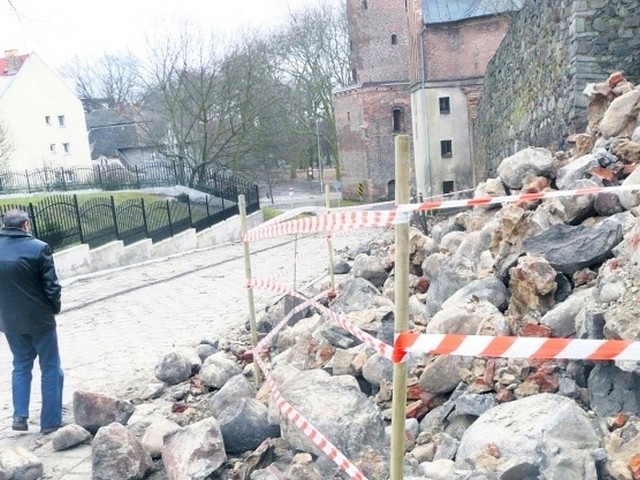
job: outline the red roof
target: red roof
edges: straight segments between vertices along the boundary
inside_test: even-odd
[[[7,58],[0,58],[0,76],[8,76],[7,69]],[[26,60],[28,58],[28,54],[24,54],[26,55],[19,55],[17,56],[18,62],[18,70]],[[13,75],[16,72],[12,72]]]

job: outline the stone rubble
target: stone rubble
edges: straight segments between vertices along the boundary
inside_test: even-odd
[[[417,332],[640,340],[640,252],[639,191],[478,207],[453,215],[430,215],[428,233],[411,228],[410,329]],[[405,475],[408,480],[525,480],[529,479],[598,480],[640,480],[640,363],[456,357],[408,355]],[[158,382],[140,386],[130,400],[115,399],[95,391],[74,393],[74,424],[56,432],[53,443],[63,450],[93,439],[93,478],[175,480],[304,480],[346,478],[332,462],[278,410],[266,384],[254,385],[249,326],[227,338],[205,339],[191,351],[166,352],[154,371]],[[317,428],[371,480],[388,479],[393,369],[391,362],[360,343],[350,334],[309,308],[292,318],[271,344],[268,362],[281,395]],[[496,178],[489,179],[477,187],[475,196],[497,196],[612,185],[640,185],[640,91],[616,71],[603,83],[591,85],[584,92],[590,97],[588,131],[570,138],[573,149],[555,154],[543,148],[527,148],[502,161]],[[391,231],[374,241],[348,249],[336,256],[336,271],[342,272],[336,294],[323,302],[362,329],[389,344],[393,343],[395,237]],[[42,474],[42,464],[26,450],[0,450],[0,479],[30,479]],[[261,337],[266,335],[299,301],[286,297],[266,310],[257,323]],[[172,414],[125,428],[136,407],[155,402],[170,402]]]

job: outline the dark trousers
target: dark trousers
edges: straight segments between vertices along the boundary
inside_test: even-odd
[[[14,414],[16,416],[28,418],[33,366],[34,360],[38,356],[41,373],[42,406],[40,421],[41,428],[60,426],[62,419],[62,397],[64,376],[61,366],[56,329],[37,334],[5,334],[13,357],[12,387]]]

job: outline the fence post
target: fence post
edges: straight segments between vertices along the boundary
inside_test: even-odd
[[[175,185],[179,184],[178,177],[178,173],[176,161],[174,159],[173,163],[174,175],[174,185]]]
[[[35,214],[33,203],[29,202],[29,214],[31,219],[30,223],[31,225],[31,229],[34,237],[38,238],[39,236],[38,231]]]
[[[116,235],[116,240],[119,240],[120,238],[117,222],[117,219],[115,201],[113,194],[110,198],[111,198],[111,205],[113,221]]]
[[[30,184],[29,175],[29,171],[27,170],[25,170],[25,174],[27,182],[28,190],[29,193],[32,193]]]
[[[170,232],[171,237],[173,237],[173,231],[171,219],[170,208],[170,204],[168,199],[166,202],[167,217],[168,219],[168,224]]]
[[[74,200],[74,204],[75,208],[78,227],[80,240],[80,243],[84,243],[84,239],[82,230],[81,219],[79,208],[78,199],[76,194],[73,195]]]
[[[61,167],[60,170],[61,172],[62,190],[65,191],[67,190],[65,176],[65,172],[63,167]]]
[[[143,220],[145,233],[145,238],[149,238],[149,233],[147,220],[145,207],[144,198],[141,198],[141,204]]]
[[[141,188],[139,174],[138,166],[136,165],[135,166],[136,179],[137,187],[139,189]]]
[[[207,220],[210,216],[209,203],[209,197],[207,194],[205,197],[206,204]]]
[[[246,235],[248,230],[246,210],[245,199],[244,195],[238,196],[239,212],[241,219],[241,226],[242,240],[244,249],[245,269],[245,274],[248,286],[247,291],[250,321],[253,352],[254,377],[256,388],[259,388],[261,376],[259,366],[256,359],[259,354],[255,349],[258,343],[257,326],[253,289],[248,285],[252,278],[249,243],[246,239]]]
[[[407,367],[406,361],[394,363],[393,370],[391,462],[391,480],[402,480],[404,471],[406,399]],[[395,322],[394,333],[397,335],[408,330],[409,278],[409,222],[396,224],[395,231],[396,252],[394,269],[395,273]],[[396,205],[409,204],[409,135],[398,135],[395,139],[395,153]]]

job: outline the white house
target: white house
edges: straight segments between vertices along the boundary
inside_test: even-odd
[[[5,169],[20,171],[46,167],[54,168],[83,166],[91,167],[91,158],[83,107],[73,90],[50,68],[34,53],[19,56],[16,50],[6,50],[4,58],[0,58],[0,123],[12,146]]]

